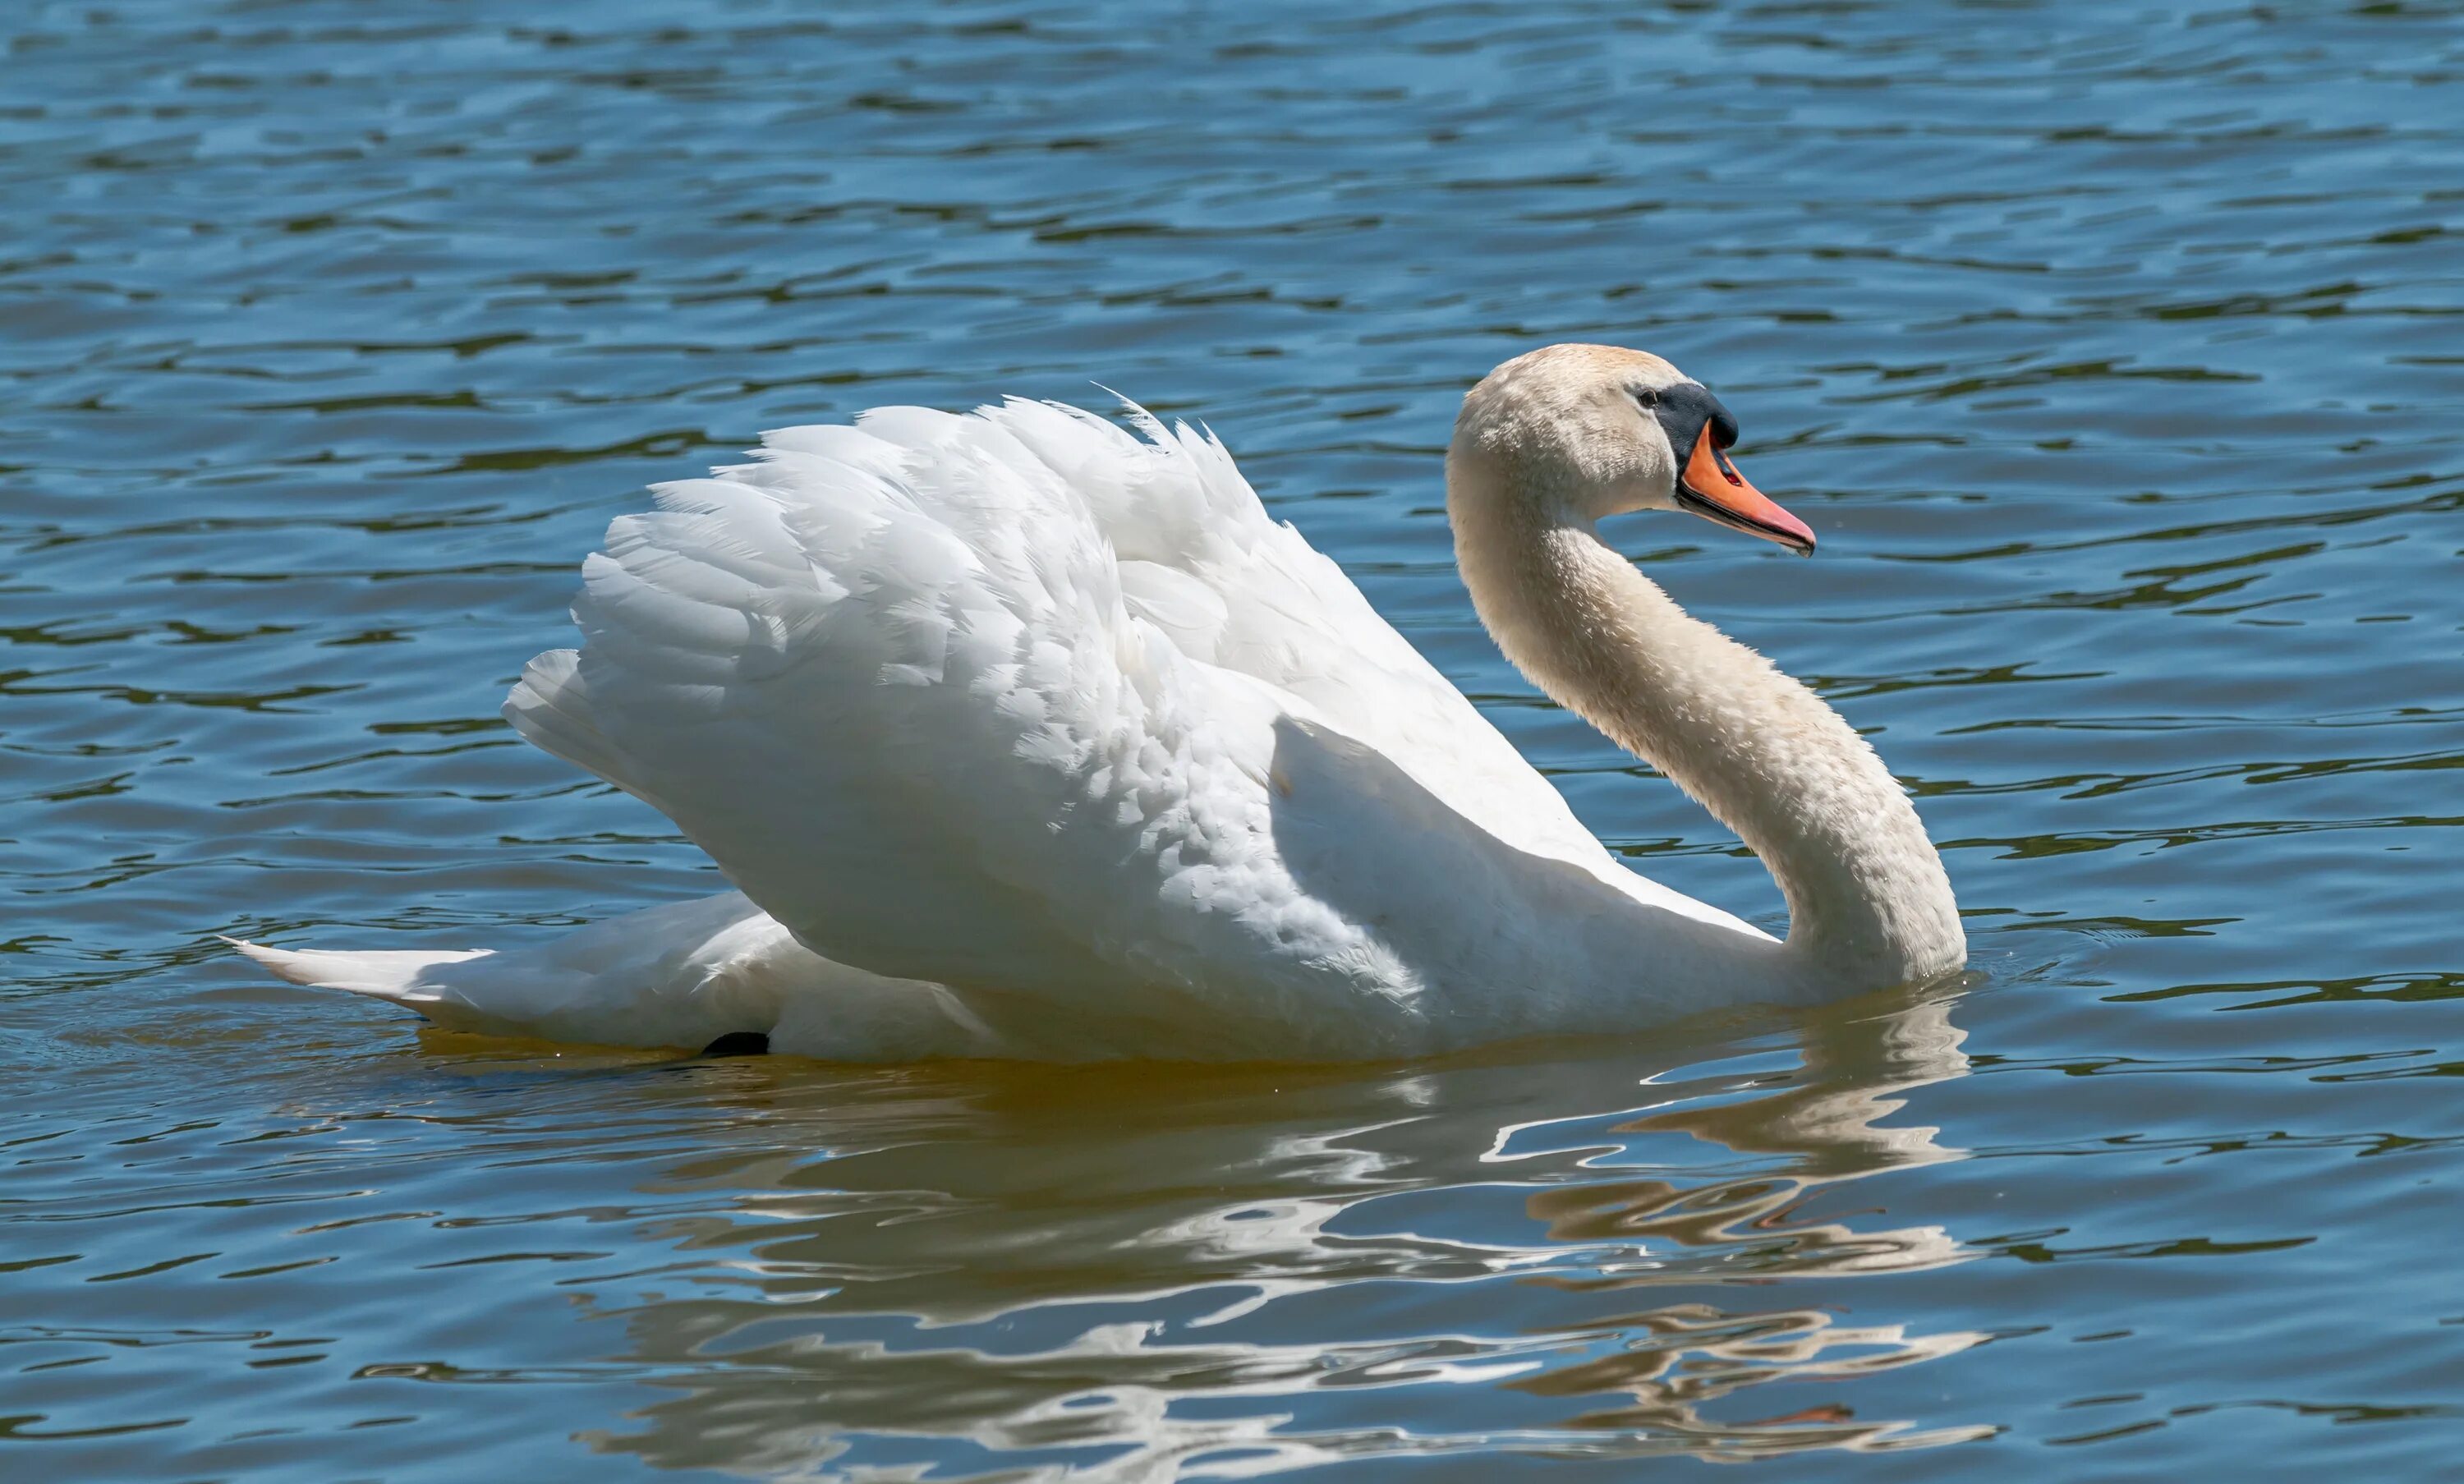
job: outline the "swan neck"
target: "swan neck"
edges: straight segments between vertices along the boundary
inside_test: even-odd
[[[1965,942],[1946,874],[1907,796],[1869,745],[1826,703],[1754,651],[1690,615],[1601,539],[1547,480],[1519,480],[1499,459],[1459,445],[1448,460],[1448,500],[1460,568],[1484,622],[1510,661],[1540,688],[1675,782],[1751,848],[1771,873],[1790,906],[1789,955],[1828,990],[1909,982],[1945,972],[1965,961]]]

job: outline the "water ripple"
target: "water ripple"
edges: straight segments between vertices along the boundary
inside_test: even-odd
[[[1348,1466],[1400,1477],[1615,1476],[1793,1456],[1824,1477],[2435,1475],[2454,1454],[2464,1304],[2442,1294],[2464,1026],[2452,903],[2458,546],[2464,8],[2445,2],[2160,11],[2109,4],[1375,4],[1348,9],[595,3],[380,14],[343,0],[33,0],[0,21],[0,1035],[12,1060],[0,1209],[0,1473],[11,1478],[608,1476],[1201,1478]],[[517,745],[493,718],[518,663],[561,639],[575,560],[647,483],[728,458],[764,429],[881,404],[1128,392],[1222,432],[1265,493],[1489,712],[1614,846],[1672,884],[1776,923],[1778,897],[1731,838],[1507,669],[1452,578],[1436,464],[1462,386],[1540,338],[1641,342],[1708,378],[1747,423],[1741,456],[1824,537],[1804,566],[1652,518],[1617,533],[1688,605],[1779,658],[1875,734],[1946,847],[1978,950],[1968,985],[1622,1046],[1550,1047],[1400,1069],[846,1069],[479,1042],[252,978],[209,936],[509,944],[718,884],[663,818]]]

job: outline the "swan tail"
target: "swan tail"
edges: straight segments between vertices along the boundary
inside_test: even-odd
[[[991,1035],[941,986],[884,978],[815,956],[738,892],[624,913],[541,944],[502,951],[286,949],[228,938],[223,940],[276,977],[299,985],[351,992],[409,1008],[447,1029],[608,1045],[695,1050],[756,1037],[770,1050],[856,1061],[894,1061],[933,1056],[981,1054]]]
[[[432,968],[489,956],[489,950],[342,950],[285,949],[223,936],[225,942],[281,980],[303,986],[341,990],[426,1011],[447,999],[439,989],[423,985],[422,975]]]

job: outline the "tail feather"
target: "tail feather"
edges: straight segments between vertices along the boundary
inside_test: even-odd
[[[340,950],[283,949],[225,937],[226,942],[279,978],[298,985],[343,990],[422,1009],[449,1001],[446,995],[420,984],[421,971],[431,967],[487,956],[490,950]]]
[[[997,1037],[950,990],[938,985],[884,977],[818,957],[738,892],[646,908],[593,924],[558,938],[505,950],[330,950],[279,949],[228,938],[222,940],[273,974],[293,983],[356,993],[412,1009],[442,1028],[589,1043],[693,1049],[735,1036],[765,1036],[771,1050],[863,1061],[900,1061],[934,1056],[980,1055]]]

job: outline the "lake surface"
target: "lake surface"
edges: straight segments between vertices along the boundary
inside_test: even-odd
[[[0,1478],[33,1480],[1174,1479],[1308,1473],[1344,1481],[1726,1478],[1738,1459],[1817,1479],[2449,1478],[2464,1447],[2464,944],[2457,906],[2464,771],[2464,10],[2424,3],[2211,10],[2126,4],[796,5],[737,0],[26,2],[0,20]],[[517,742],[495,707],[529,655],[569,642],[563,605],[605,521],[773,428],[890,404],[1125,393],[1216,427],[1261,488],[1649,874],[1776,927],[1778,896],[1733,838],[1512,674],[1480,631],[1449,564],[1439,460],[1461,389],[1502,358],[1566,338],[1654,348],[1713,385],[1744,422],[1743,467],[1821,534],[1814,561],[1670,515],[1618,533],[1678,598],[1814,683],[1875,737],[1943,844],[1976,951],[1964,985],[1619,1043],[1362,1068],[879,1068],[584,1051],[440,1035],[384,1006],[262,982],[213,933],[326,946],[510,946],[722,884],[659,817]]]

